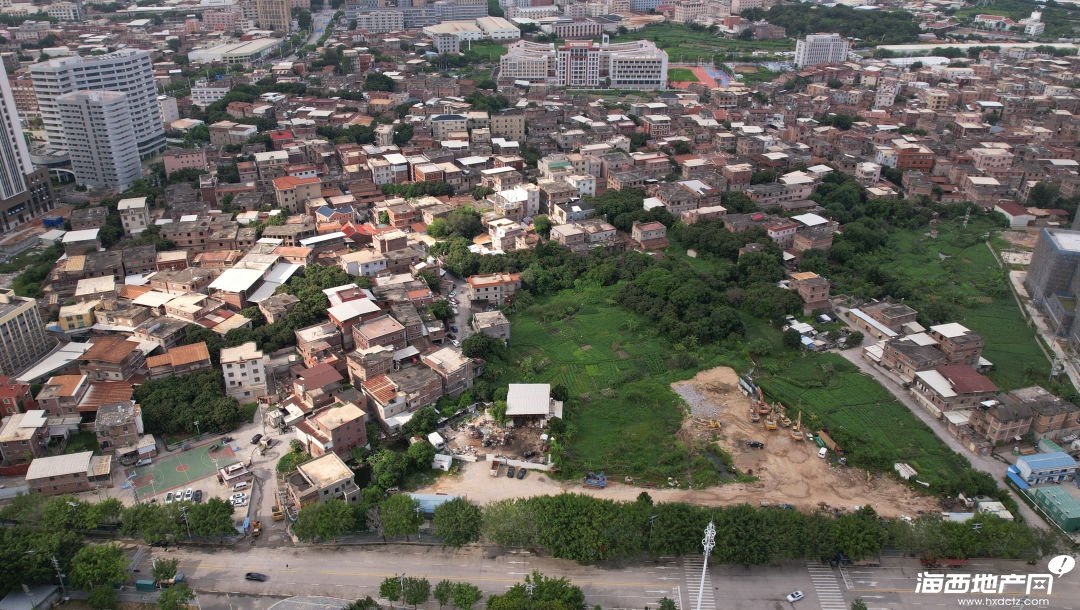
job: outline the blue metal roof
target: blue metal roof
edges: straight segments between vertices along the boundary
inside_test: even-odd
[[[1029,484],[1012,469],[1015,467],[1011,467],[1007,473],[1007,477],[1021,490],[1027,491],[1026,490],[1030,489]]]
[[[434,513],[435,509],[440,505],[458,497],[453,495],[429,494],[409,494],[411,498],[417,502],[425,513],[429,514]]]
[[[1033,471],[1038,471],[1050,469],[1060,469],[1078,466],[1076,460],[1064,452],[1051,452],[1019,457],[1017,461],[1018,465],[1022,463],[1027,465]]]

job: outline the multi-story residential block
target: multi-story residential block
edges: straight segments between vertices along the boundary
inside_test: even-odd
[[[519,81],[571,88],[616,88],[657,89],[667,87],[668,54],[649,41],[599,44],[592,41],[568,41],[557,49],[552,45],[543,45],[526,41],[520,41],[511,45],[508,53],[500,59],[499,80],[508,84]]]
[[[352,333],[356,348],[364,350],[377,346],[391,346],[395,349],[403,349],[406,345],[406,328],[391,315],[384,315],[370,320],[364,323],[353,326]]]
[[[929,334],[937,343],[939,348],[945,356],[947,364],[967,364],[973,366],[979,364],[980,358],[986,343],[984,338],[958,323],[950,323],[930,327]]]
[[[226,386],[226,394],[242,403],[246,403],[264,396],[268,394],[269,381],[267,370],[268,359],[261,350],[257,349],[256,343],[252,341],[231,348],[221,348],[220,361]]]
[[[520,274],[504,273],[468,276],[468,285],[468,297],[473,301],[485,301],[500,306],[510,301],[515,293],[521,286],[521,279]]]
[[[121,402],[99,405],[94,425],[95,434],[99,445],[103,452],[121,454],[137,446],[144,430],[140,406],[132,401]]]
[[[823,64],[840,63],[847,59],[850,49],[850,44],[848,40],[839,34],[812,34],[797,40],[795,55],[795,63],[799,68]]]
[[[121,199],[117,205],[117,209],[121,217],[121,221],[126,233],[130,235],[137,235],[146,229],[150,224],[150,220],[149,209],[146,197]]]
[[[286,33],[290,32],[292,19],[291,14],[291,5],[290,0],[256,0],[256,10],[259,27],[277,32]]]
[[[316,458],[332,452],[343,458],[349,457],[353,449],[367,445],[366,426],[366,414],[355,403],[338,401],[307,419],[296,423],[294,427],[297,439],[304,445],[306,452]]]
[[[130,341],[121,336],[110,335],[96,338],[90,348],[79,358],[81,371],[89,377],[90,381],[127,381],[137,374],[145,372],[145,357],[137,341]]]
[[[307,462],[298,465],[296,471],[288,475],[286,479],[287,490],[294,503],[301,508],[333,499],[341,500],[347,503],[354,503],[360,498],[360,490],[354,480],[354,473],[336,453],[326,453]]]
[[[391,432],[399,430],[412,416],[415,411],[438,401],[443,394],[443,379],[427,366],[415,366],[373,377],[363,382],[362,387],[364,393],[370,400],[370,405],[384,427]]]
[[[443,380],[443,394],[451,396],[457,396],[473,385],[474,372],[472,359],[464,356],[458,348],[450,347],[445,347],[439,350],[422,356],[421,361],[435,372]]]
[[[111,456],[94,456],[92,450],[78,453],[48,457],[36,458],[30,465],[25,478],[31,492],[48,496],[79,493],[89,491],[95,487],[111,487]]]
[[[31,393],[31,389],[29,384],[18,382],[9,377],[0,376],[0,418],[39,408]]]
[[[0,428],[0,455],[5,466],[30,463],[33,459],[46,455],[49,436],[46,411],[41,410],[32,410],[25,413],[16,413],[7,417]]]
[[[63,135],[63,141],[69,155],[76,180],[80,185],[124,191],[142,176],[134,113],[127,94],[115,91],[80,91],[55,97],[55,109]]]
[[[16,296],[12,290],[0,290],[0,347],[0,374],[14,375],[29,367],[52,349],[54,342],[47,335],[37,308],[37,300]]]
[[[508,320],[501,311],[496,310],[491,312],[477,312],[473,314],[472,321],[472,327],[475,332],[484,334],[501,340],[508,343],[510,339],[510,324]]]
[[[283,209],[295,213],[303,211],[307,201],[321,196],[321,180],[316,177],[303,177],[284,176],[275,178],[272,181],[278,206]]]
[[[0,74],[0,230],[9,231],[53,208],[54,198],[46,169],[36,170],[31,161],[12,89],[6,73]]]
[[[192,344],[174,347],[168,350],[164,354],[147,357],[146,361],[149,377],[153,379],[177,375],[184,375],[211,367],[211,358],[205,341]]]
[[[126,131],[136,147],[138,158],[148,158],[161,152],[165,147],[165,137],[150,55],[145,50],[126,49],[102,55],[61,57],[32,65],[30,71],[50,149],[67,150],[64,130],[57,98],[71,93],[91,91],[125,93],[129,125]]]
[[[969,365],[940,365],[935,368],[917,372],[910,390],[915,398],[935,416],[950,410],[973,407],[995,396],[998,390],[995,384],[988,378],[980,374]]]

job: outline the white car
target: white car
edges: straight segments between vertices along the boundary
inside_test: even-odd
[[[193,493],[194,493],[192,488],[187,488],[184,492],[183,499],[186,501],[191,501],[193,497]]]
[[[236,500],[243,499],[247,497],[247,493],[234,493],[231,497],[230,495],[230,500]]]
[[[456,339],[452,339],[451,342],[455,347],[460,347],[460,342]]]
[[[786,600],[791,603],[793,603],[801,600],[805,597],[802,591],[797,590],[787,595]]]

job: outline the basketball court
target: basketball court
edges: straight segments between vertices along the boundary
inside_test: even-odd
[[[186,487],[192,483],[213,475],[218,467],[224,467],[240,461],[233,447],[227,444],[212,452],[210,450],[215,444],[211,443],[183,451],[165,454],[154,458],[154,462],[147,466],[128,469],[126,475],[131,478],[131,483],[136,489],[140,497],[149,497],[154,494],[162,494],[168,491]]]

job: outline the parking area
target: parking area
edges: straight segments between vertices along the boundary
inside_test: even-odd
[[[188,486],[196,481],[214,475],[218,467],[225,467],[239,460],[235,443],[225,444],[211,442],[184,451],[157,457],[151,465],[129,469],[125,473],[141,497],[148,497]]]

